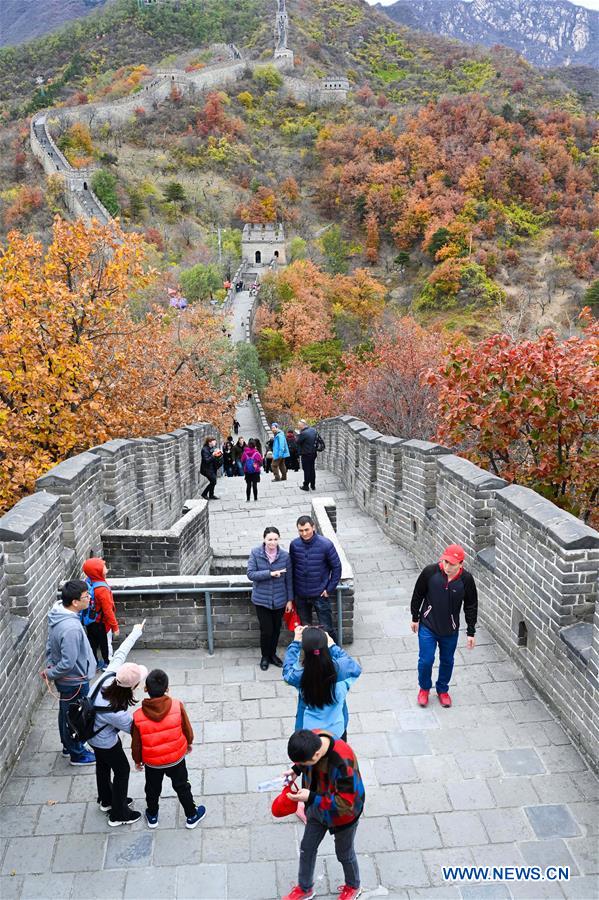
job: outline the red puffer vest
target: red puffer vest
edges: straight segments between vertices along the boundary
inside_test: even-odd
[[[169,711],[160,721],[155,721],[146,716],[142,709],[138,709],[133,716],[135,724],[139,731],[142,745],[142,759],[144,763],[152,767],[163,767],[172,765],[180,761],[186,754],[188,747],[187,740],[183,732],[180,702],[174,698]]]

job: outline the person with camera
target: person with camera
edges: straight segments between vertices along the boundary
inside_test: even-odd
[[[264,531],[262,544],[252,549],[247,566],[247,577],[253,584],[252,597],[260,627],[261,670],[266,671],[271,664],[281,668],[283,664],[276,652],[284,611],[291,611],[293,600],[293,584],[290,554],[280,546],[280,532],[275,526],[268,526]]]

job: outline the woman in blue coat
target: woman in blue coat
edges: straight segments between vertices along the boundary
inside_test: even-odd
[[[335,738],[346,740],[349,715],[346,702],[347,693],[361,673],[361,666],[341,648],[336,645],[330,635],[319,627],[297,626],[294,641],[288,646],[283,669],[283,677],[286,682],[297,689],[299,693],[295,729],[320,729],[332,733]],[[303,666],[300,661],[300,649],[304,654]]]
[[[276,527],[269,526],[264,531],[262,544],[251,550],[247,568],[247,576],[253,583],[252,597],[260,627],[260,637],[261,655],[260,668],[264,671],[272,664],[281,668],[283,664],[276,652],[281,626],[283,611],[290,611],[293,599],[291,561],[288,552],[279,546],[280,532]]]

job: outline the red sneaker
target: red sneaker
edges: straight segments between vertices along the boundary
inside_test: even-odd
[[[426,707],[428,705],[429,697],[429,690],[421,689],[420,688],[417,699],[418,704],[422,707]]]
[[[347,885],[344,885],[337,889],[339,890],[338,900],[354,900],[361,895],[362,891],[361,887],[354,888]]]
[[[452,706],[452,701],[449,693],[445,692],[443,693],[438,693],[438,698],[440,703],[442,707],[448,708]]]
[[[282,900],[311,900],[315,895],[314,887],[308,890],[309,891],[305,891],[297,884],[289,894],[282,898]]]

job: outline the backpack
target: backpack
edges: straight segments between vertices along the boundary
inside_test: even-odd
[[[108,584],[104,581],[98,581],[92,582],[88,579],[86,579],[90,595],[90,603],[86,610],[82,610],[79,614],[82,625],[85,627],[94,623],[102,620],[102,613],[101,609],[97,607],[95,599],[95,588],[99,586],[104,586],[110,589]]]
[[[326,448],[326,444],[321,436],[317,431],[315,442],[315,449],[316,453],[323,452]]]
[[[94,688],[91,695],[83,697],[77,697],[69,702],[67,710],[67,727],[72,740],[84,742],[92,738],[107,726],[103,725],[95,731],[95,722],[96,712],[105,707],[96,707],[94,703],[103,682],[114,677],[113,671],[103,677]]]
[[[257,461],[254,456],[248,456],[244,463],[244,470],[245,474],[254,474],[259,472],[259,465]]]

